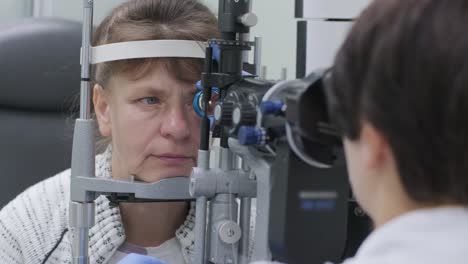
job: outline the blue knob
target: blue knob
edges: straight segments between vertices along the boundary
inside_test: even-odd
[[[265,132],[263,129],[250,126],[242,126],[239,128],[238,135],[238,139],[241,145],[257,145],[264,144],[265,138]]]
[[[276,100],[274,101],[268,101],[262,102],[260,108],[262,113],[266,115],[272,114],[274,115],[278,115],[283,112],[283,107],[284,103],[282,101]]]

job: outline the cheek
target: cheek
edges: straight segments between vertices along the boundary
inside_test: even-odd
[[[187,120],[191,127],[190,128],[191,132],[194,132],[199,133],[201,122],[202,119],[197,115],[192,106],[193,105],[186,106],[185,113]],[[195,131],[196,128],[199,131]]]
[[[195,114],[196,115],[192,116],[191,120],[190,124],[191,122],[191,129],[193,133],[200,133],[201,123],[201,118],[200,118]]]
[[[201,118],[197,116],[194,112],[193,115],[191,112],[190,119],[190,124],[191,140],[196,143],[198,144],[200,140],[200,134],[201,122]]]
[[[154,134],[154,131],[159,124],[157,118],[153,118],[140,112],[135,110],[134,107],[128,106],[122,106],[114,113],[113,120],[112,132],[114,136],[112,138],[114,145],[118,148],[120,153],[122,154],[129,160],[139,156],[138,154],[143,153],[145,148],[149,143]]]

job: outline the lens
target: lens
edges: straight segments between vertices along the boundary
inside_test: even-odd
[[[219,99],[219,92],[215,90],[213,90],[212,93],[211,98],[208,105],[208,115],[210,116],[214,114],[214,109]],[[203,113],[205,109],[204,108],[203,95],[201,95],[198,99],[198,103]]]
[[[204,117],[204,112],[203,91],[200,91],[195,95],[193,103],[193,107],[195,111],[200,117]],[[214,114],[214,109],[219,99],[219,92],[217,89],[213,89],[212,92],[211,98],[208,105],[208,115],[211,116]]]

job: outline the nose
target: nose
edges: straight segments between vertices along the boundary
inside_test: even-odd
[[[168,138],[172,138],[175,140],[184,140],[189,138],[191,134],[190,128],[191,130],[189,119],[189,114],[184,106],[173,106],[167,111],[163,121],[161,125],[160,130],[162,136]]]

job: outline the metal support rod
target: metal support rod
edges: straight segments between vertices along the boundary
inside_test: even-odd
[[[261,63],[262,63],[261,59],[262,45],[262,38],[260,37],[255,37],[255,46],[254,57],[255,73],[257,76],[261,76],[261,72],[262,68]]]
[[[261,68],[260,75],[260,79],[266,80],[267,78],[267,66],[262,66]]]
[[[243,56],[243,63],[248,63],[249,59],[249,52],[248,50],[241,52],[243,53],[242,58]],[[250,34],[248,33],[243,33],[245,34],[240,34],[240,40],[243,41],[249,41],[250,39]]]
[[[207,151],[209,150],[210,127],[210,123],[208,115],[209,103],[211,99],[211,87],[204,83],[206,77],[202,77],[202,85],[204,86],[202,99],[203,101],[203,110],[204,114],[202,118],[200,136],[200,150]],[[211,47],[207,47],[205,57],[204,74],[211,74],[213,69],[212,68],[212,58],[213,50]]]
[[[195,237],[195,252],[193,262],[193,264],[205,264],[205,246],[206,224],[206,215],[207,197],[199,197],[196,201],[196,213],[195,232],[196,236]]]
[[[281,70],[281,80],[287,80],[287,68],[283,67]]]
[[[197,167],[202,169],[204,170],[209,170],[210,154],[209,150],[203,150],[199,149],[198,152]]]
[[[31,12],[33,17],[49,17],[53,15],[53,4],[52,0],[33,0],[30,2],[31,6]]]
[[[70,202],[69,214],[72,239],[72,264],[90,264],[88,252],[89,242],[89,228],[93,226],[95,213],[94,206],[94,197],[93,193],[79,191],[79,188],[74,188],[74,179],[79,176],[89,177],[93,177],[95,172],[94,141],[94,121],[90,119],[90,60],[91,38],[93,19],[93,0],[83,0],[83,20],[82,37],[81,60],[80,117],[76,122],[74,134],[72,160],[71,179],[70,187],[71,196],[78,199],[72,198]]]
[[[242,232],[242,233],[239,250],[239,255],[240,257],[239,264],[247,264],[249,261],[248,257],[249,257],[250,228],[251,206],[251,198],[242,198],[241,203],[240,214],[240,225]]]
[[[193,264],[205,264],[205,256],[206,222],[207,198],[208,197],[202,196],[196,198],[196,209],[195,230],[196,234],[195,239],[195,253],[192,260]],[[211,97],[211,87],[204,86],[203,100],[204,104],[204,116],[202,120],[200,137],[201,135],[200,146],[198,153],[197,167],[205,170],[209,170],[209,161],[210,157],[209,148],[209,133],[210,128],[208,116],[208,103]],[[209,75],[212,71],[212,47],[206,47],[205,67],[204,72]]]
[[[205,253],[206,231],[206,221],[207,201],[207,197],[201,196],[196,198],[195,235],[195,252],[192,260],[192,264],[205,264]],[[201,148],[198,152],[197,168],[198,167],[204,170],[209,170],[209,164],[210,154],[208,150],[201,150]]]
[[[222,170],[228,171],[233,169],[233,164],[236,157],[233,154],[228,148],[225,148],[221,147],[220,150],[220,166]]]
[[[89,254],[88,256],[89,237],[88,232],[90,227],[94,226],[94,203],[88,203],[70,202],[70,225],[72,237],[72,264],[90,264]]]
[[[74,231],[78,234],[78,236],[74,236],[73,241],[74,250],[75,254],[73,258],[73,263],[78,264],[85,264],[90,263],[89,257],[87,252],[83,249],[88,248],[89,242],[88,232],[88,228],[80,228]]]
[[[81,60],[81,88],[80,111],[80,119],[90,119],[90,95],[91,91],[90,82],[90,61],[91,43],[91,39],[93,20],[93,0],[83,0],[83,26],[82,37]]]

